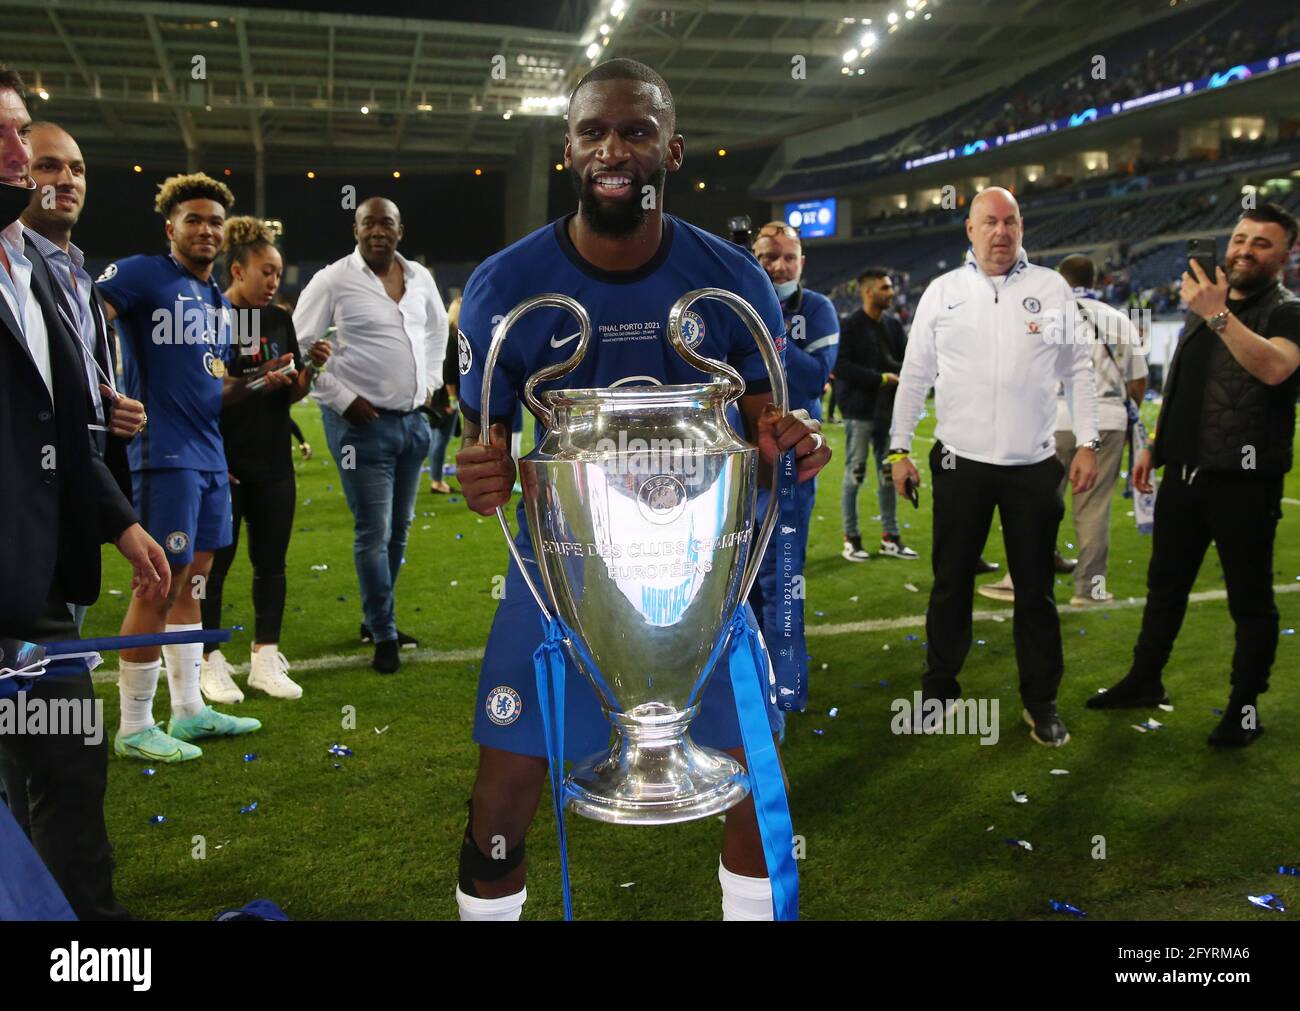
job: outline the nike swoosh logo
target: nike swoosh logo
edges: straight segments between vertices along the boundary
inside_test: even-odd
[[[963,304],[965,300],[948,306],[947,305],[947,310],[951,310]]]
[[[552,348],[560,348],[564,346],[580,336],[580,330],[562,339],[558,339],[552,336],[550,340],[550,344]]]
[[[153,752],[137,745],[134,750],[140,754],[150,759],[158,761],[165,761],[173,757],[181,754],[181,749],[178,747],[169,752],[164,753],[158,752]]]

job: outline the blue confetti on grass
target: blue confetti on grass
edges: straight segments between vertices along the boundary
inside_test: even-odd
[[[249,804],[240,808],[240,814],[245,814],[250,813],[256,810],[258,806],[258,801],[254,801]]]
[[[907,634],[905,637],[905,641],[911,642],[916,641],[918,637],[914,634]]]
[[[232,626],[232,631],[244,631],[245,627],[241,624],[236,624]]]
[[[243,755],[243,761],[246,763],[256,761],[258,757],[258,753],[248,753]]]
[[[150,777],[156,774],[156,770],[151,767],[142,770],[142,776]]]
[[[345,745],[336,743],[328,749],[328,753],[338,756],[349,757],[353,756],[353,751]]]
[[[1247,895],[1247,899],[1253,904],[1262,908],[1278,912],[1285,912],[1286,908],[1281,899],[1275,893],[1267,893],[1259,896]]]
[[[167,820],[165,816],[160,814],[151,817],[148,821],[152,824],[157,825],[164,824]]]
[[[1283,875],[1300,876],[1300,867],[1285,865],[1278,865],[1278,873]]]
[[[1053,912],[1066,913],[1074,916],[1078,918],[1085,918],[1087,913],[1067,902],[1050,899],[1049,904]]]
[[[888,688],[890,685],[890,681],[887,679],[879,679],[878,684],[882,687]]]

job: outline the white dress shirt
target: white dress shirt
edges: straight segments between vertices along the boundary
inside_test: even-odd
[[[1064,323],[1076,318],[1073,291],[1057,272],[1029,263],[1023,249],[1008,274],[993,278],[982,271],[969,250],[964,265],[933,280],[921,297],[912,324],[894,405],[890,447],[909,450],[931,384],[935,387],[936,438],[960,457],[995,465],[1025,465],[1039,462],[1054,454],[1056,421],[1055,389],[1058,381],[1064,382],[1073,407],[1074,431],[1080,445],[1099,437],[1089,330]]]
[[[94,312],[98,307],[92,308],[92,281],[84,267],[84,256],[78,247],[70,242],[66,251],[30,228],[25,228],[25,234],[42,254],[76,317],[66,321],[78,336],[89,390],[97,421],[102,425],[106,420],[99,386],[102,381],[111,386],[109,374],[105,373],[101,376],[95,357],[97,334]]]
[[[448,334],[447,312],[429,270],[397,254],[394,259],[405,277],[405,291],[399,303],[389,296],[381,279],[367,266],[358,249],[315,274],[301,293],[292,319],[303,352],[332,326],[338,327],[333,339],[334,351],[325,370],[316,377],[312,397],[341,414],[360,395],[377,408],[401,411],[414,410],[442,385],[442,369]]]
[[[1098,426],[1101,431],[1126,431],[1128,426],[1127,398],[1129,382],[1147,377],[1146,349],[1142,347],[1140,333],[1125,313],[1099,300],[1093,292],[1077,288],[1075,293],[1079,307],[1091,315],[1098,339],[1092,350],[1098,409]],[[1063,390],[1058,388],[1057,412],[1057,431],[1069,431],[1072,427],[1071,411]]]
[[[25,256],[23,225],[19,219],[0,231],[0,240],[3,244],[11,266],[11,271],[0,270],[0,289],[14,317],[22,328],[27,348],[53,401],[52,379],[48,332],[40,305],[31,290],[32,264]]]

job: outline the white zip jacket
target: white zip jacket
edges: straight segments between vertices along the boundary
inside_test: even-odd
[[[921,296],[910,331],[892,418],[890,448],[909,450],[930,386],[935,386],[936,438],[960,457],[996,465],[1029,465],[1055,454],[1056,382],[1064,382],[1074,421],[1074,433],[1080,445],[1099,436],[1090,334],[1063,322],[1076,317],[1072,288],[1056,271],[1029,263],[1022,248],[1016,263],[1006,276],[990,277],[980,269],[969,249],[963,266],[937,277]]]

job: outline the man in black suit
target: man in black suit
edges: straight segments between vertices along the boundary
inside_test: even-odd
[[[78,638],[69,604],[89,604],[99,595],[100,543],[113,542],[134,568],[132,591],[144,597],[167,593],[171,574],[163,550],[141,527],[89,437],[90,395],[76,336],[61,317],[56,284],[43,257],[24,236],[19,216],[31,197],[29,117],[19,75],[0,67],[0,475],[0,636],[38,642]],[[108,755],[102,732],[94,745],[81,735],[44,733],[0,736],[7,777],[22,778],[29,801],[15,816],[27,825],[34,846],[79,917],[87,920],[125,917],[112,892],[110,846],[102,814]],[[35,682],[29,698],[46,700],[94,700],[88,665],[64,660]]]
[[[80,338],[91,399],[96,446],[127,500],[132,494],[126,444],[144,429],[145,413],[143,404],[122,394],[116,387],[116,348],[98,289],[84,267],[83,253],[72,241],[72,231],[84,209],[87,189],[87,168],[79,146],[68,132],[53,122],[33,122],[29,137],[32,151],[30,174],[38,186],[21,217],[29,241],[33,242],[50,267],[68,324]]]

